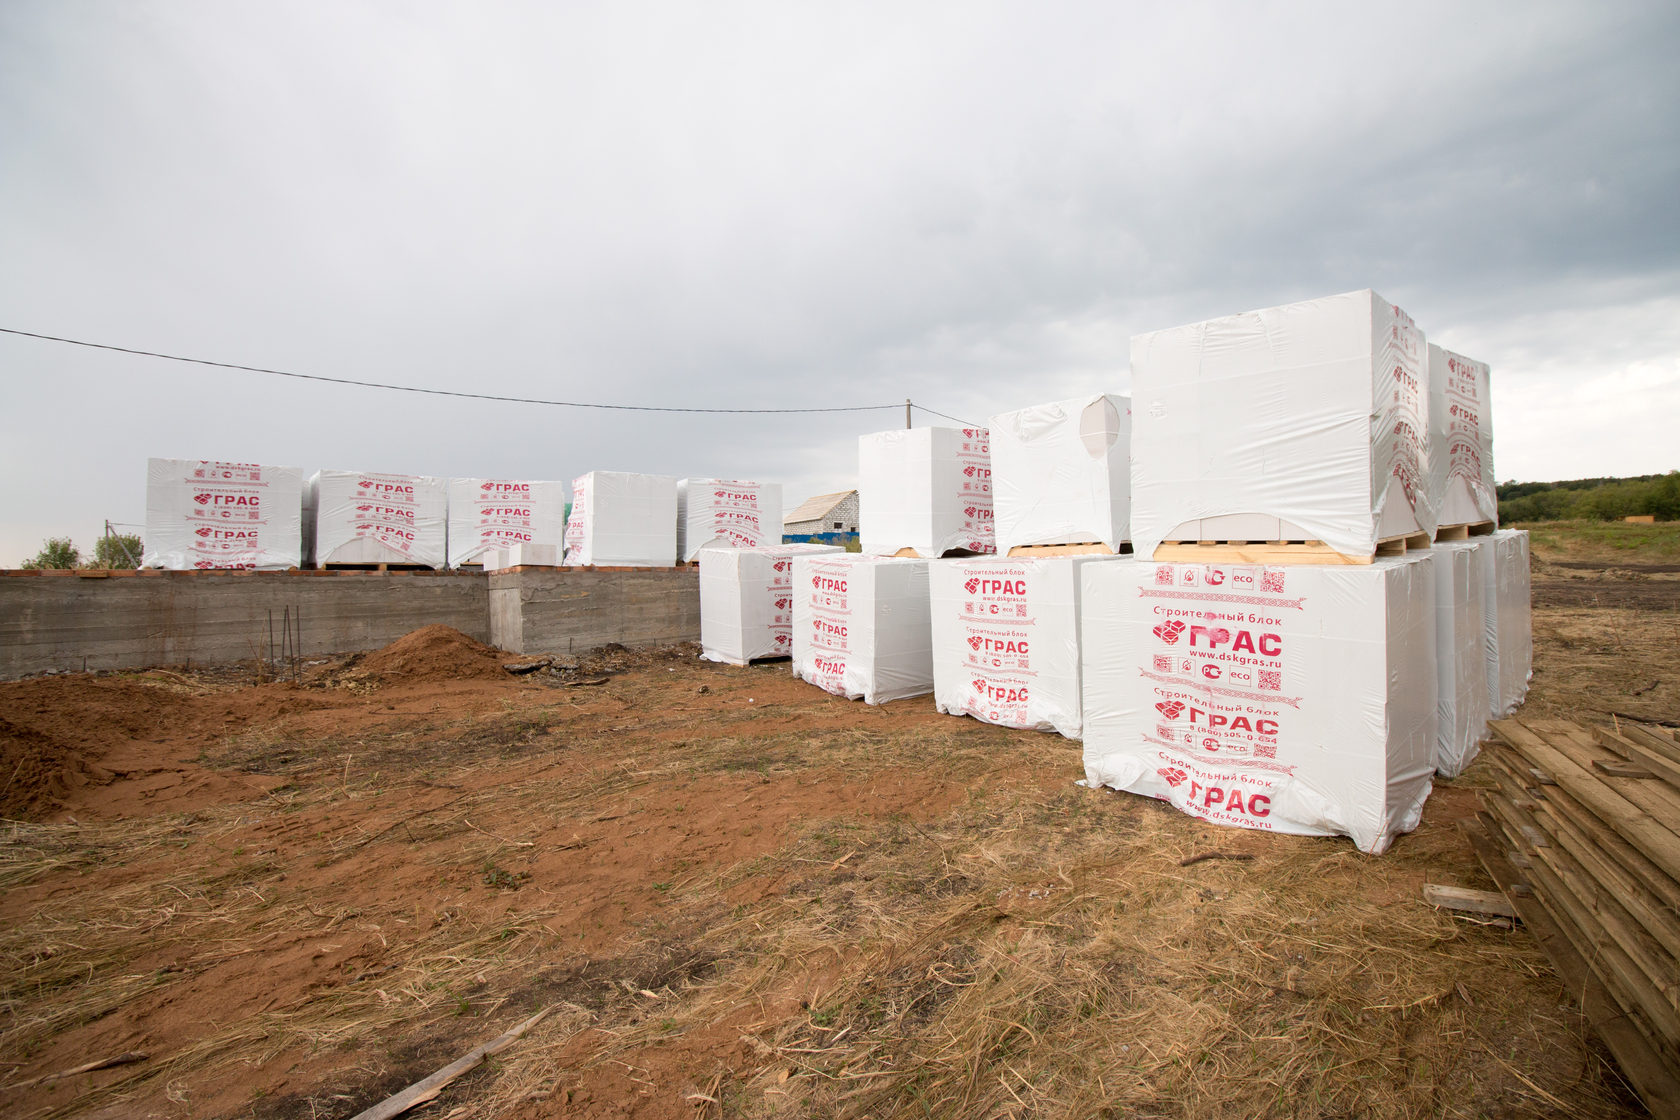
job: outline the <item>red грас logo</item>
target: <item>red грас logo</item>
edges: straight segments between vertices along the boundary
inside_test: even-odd
[[[1153,627],[1153,634],[1168,644],[1174,644],[1185,630],[1185,624],[1177,620],[1171,620]]]
[[[1162,701],[1155,705],[1159,711],[1169,719],[1177,719],[1184,709],[1184,705],[1178,701]]]
[[[1184,782],[1187,777],[1185,772],[1176,768],[1158,768],[1157,773],[1171,786],[1176,787]]]

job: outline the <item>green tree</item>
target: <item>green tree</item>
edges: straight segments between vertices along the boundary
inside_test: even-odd
[[[43,548],[34,558],[24,561],[21,566],[25,569],[73,569],[79,566],[81,561],[80,553],[70,538],[51,538],[44,542]]]
[[[138,534],[111,534],[100,538],[96,544],[90,563],[93,568],[112,570],[131,570],[137,568],[142,554],[142,541]]]

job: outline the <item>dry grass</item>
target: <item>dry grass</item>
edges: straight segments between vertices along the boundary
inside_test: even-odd
[[[686,1090],[716,1099],[718,1115],[859,1117],[1088,1116],[1255,1117],[1554,1115],[1562,1100],[1573,1116],[1625,1116],[1627,1100],[1547,981],[1544,960],[1524,933],[1456,920],[1416,901],[1411,881],[1438,853],[1400,849],[1379,861],[1341,844],[1277,836],[1242,845],[1255,859],[1179,866],[1185,856],[1233,845],[1233,838],[1155,805],[1108,793],[1068,790],[1045,799],[1004,791],[926,828],[902,821],[813,829],[783,853],[688,890],[693,906],[716,900],[742,877],[791,876],[781,897],[712,925],[701,943],[729,967],[662,1006],[661,1018],[615,1032],[587,1053],[575,1046],[579,1024],[543,1034],[509,1058],[483,1113],[497,1116],[533,1094],[546,1101],[598,1068],[681,1048],[683,1035],[730,1022],[749,1043],[745,1056],[698,1075]],[[805,1006],[779,1018],[774,1009],[793,995]]]
[[[0,887],[15,891],[95,881],[100,889],[44,893],[26,916],[0,929],[0,1059],[20,1064],[81,1038],[126,1005],[169,998],[203,1019],[147,1062],[110,1071],[19,1114],[68,1117],[108,1109],[187,1116],[342,1117],[443,1064],[543,1005],[557,1008],[519,1044],[445,1094],[438,1115],[547,1116],[719,1117],[1239,1117],[1628,1116],[1637,1110],[1525,932],[1455,918],[1420,902],[1423,880],[1488,887],[1444,809],[1481,780],[1479,767],[1432,800],[1422,828],[1376,859],[1340,842],[1217,829],[1136,797],[1076,787],[1078,745],[958,719],[905,717],[927,700],[880,710],[841,704],[811,690],[764,702],[780,671],[665,661],[626,667],[604,687],[538,693],[477,719],[348,740],[253,731],[229,741],[213,760],[288,776],[267,800],[184,816],[89,824],[8,824],[0,838]],[[651,843],[657,825],[721,791],[890,788],[918,774],[946,779],[956,801],[815,811],[749,854],[713,859],[677,847],[656,876],[623,881],[624,924],[604,929],[559,894],[567,874],[598,870],[618,857],[572,837],[608,821],[621,851]],[[226,1017],[207,1000],[265,982],[262,962],[333,946],[317,969]],[[737,831],[776,807],[768,794],[723,820]],[[1208,851],[1251,856],[1180,865]],[[250,1099],[228,1104],[228,1085],[250,1085]]]

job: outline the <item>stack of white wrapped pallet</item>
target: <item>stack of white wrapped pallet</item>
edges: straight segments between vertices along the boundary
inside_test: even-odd
[[[1494,475],[1489,366],[1431,344],[1428,348],[1430,447],[1430,488],[1438,519],[1437,539],[1462,539],[1467,536],[1492,531],[1498,524],[1497,485]]]
[[[1436,527],[1437,498],[1432,490],[1427,343],[1404,311],[1367,290],[1157,332],[1133,338],[1132,530],[1141,563],[1087,567],[1084,586],[1085,754],[1088,781],[1160,797],[1203,819],[1257,828],[1348,837],[1374,853],[1417,824],[1436,767],[1457,768],[1474,746],[1454,730],[1440,738],[1439,613],[1450,622],[1446,652],[1469,660],[1477,615],[1438,608],[1437,568],[1467,596],[1475,562],[1404,553],[1429,546]],[[1473,726],[1474,686],[1454,679],[1447,711]]]
[[[844,554],[830,556],[795,556],[793,567],[792,670],[795,676],[837,695],[873,704],[925,694],[934,688],[929,607],[929,561]]]
[[[562,542],[564,530],[565,484],[553,481],[454,478],[448,481],[448,554],[450,567],[485,563],[490,552],[532,546],[556,546]]]
[[[793,575],[794,557],[844,553],[840,547],[814,544],[785,544],[761,547],[703,549],[699,554],[702,658],[741,666],[758,659],[792,656]]]
[[[300,469],[257,464],[148,458],[146,527],[141,567],[180,570],[242,569],[281,570],[300,567],[303,556],[303,477]]]
[[[305,526],[308,560],[316,566],[390,564],[440,568],[447,564],[447,487],[443,479],[403,474],[380,474],[322,469],[308,479]]]
[[[1485,644],[1490,719],[1504,718],[1512,715],[1525,699],[1532,674],[1532,633],[1530,560],[1528,532],[1517,530],[1501,530],[1480,540],[1486,614]]]
[[[1438,692],[1436,770],[1448,778],[1458,776],[1477,757],[1490,714],[1486,638],[1487,609],[1483,565],[1491,551],[1482,540],[1437,544],[1430,552],[1435,567],[1436,661]]]
[[[1309,835],[1347,835],[1365,852],[1383,852],[1396,834],[1415,828],[1430,787],[1436,748],[1435,605],[1432,562],[1423,557],[1381,560],[1369,565],[1270,567],[1132,562],[1087,565],[1083,570],[1084,756],[1088,782],[1156,797],[1210,822]]]
[[[1130,539],[1130,472],[1131,400],[1124,396],[1101,394],[1091,397],[1055,402],[992,416],[989,425],[996,549],[1003,556],[1034,546],[1097,545],[1116,555]]]
[[[989,436],[984,428],[916,428],[877,433],[859,437],[859,528],[862,553],[873,555],[906,555],[929,559],[952,553],[983,554],[995,552]]]
[[[567,566],[675,567],[677,560],[677,538],[678,480],[673,477],[620,472],[593,471],[573,481],[572,508],[565,530]]]
[[[1133,337],[1132,532],[1139,557],[1199,561],[1198,545],[1215,541],[1249,548],[1242,558],[1260,563],[1366,562],[1379,552],[1426,544],[1437,526],[1429,481],[1426,339],[1402,309],[1365,290]],[[1288,555],[1268,551],[1268,542],[1284,542]]]
[[[689,478],[678,481],[677,555],[685,563],[697,560],[702,549],[714,547],[753,548],[780,544],[782,531],[782,498],[780,485],[738,480]]]
[[[1114,560],[1099,556],[1021,556],[942,561],[931,565],[930,588],[935,702],[939,711],[1013,728],[1056,731],[1072,739],[1081,736],[1080,569],[1087,563]]]

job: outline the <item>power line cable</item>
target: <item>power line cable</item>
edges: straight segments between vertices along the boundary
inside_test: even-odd
[[[9,328],[0,327],[2,333],[121,353],[304,380],[420,394],[547,406],[670,413],[747,414],[794,414],[859,412],[900,408],[899,404],[810,408],[702,408],[663,406],[646,406],[537,399],[400,385],[285,371],[181,356],[42,334]]]
[[[965,420],[964,420],[912,402],[912,407],[942,418],[953,421],[965,427],[977,428],[982,426]]]

